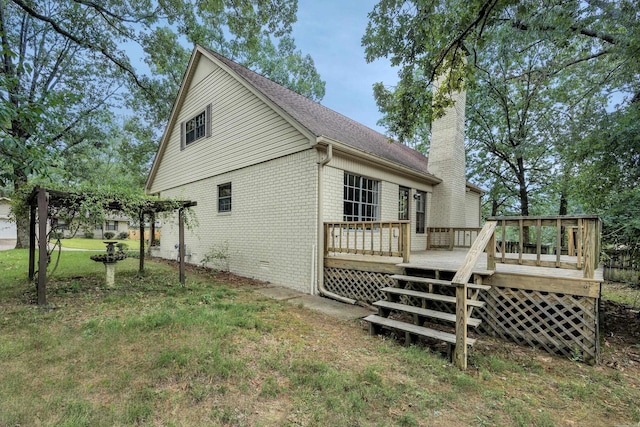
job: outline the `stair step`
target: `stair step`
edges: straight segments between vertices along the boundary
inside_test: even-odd
[[[397,280],[405,281],[415,283],[432,284],[437,285],[450,286],[455,287],[451,281],[421,277],[414,276],[398,275],[392,275],[391,278]],[[468,283],[466,286],[470,289],[474,289],[487,290],[491,289],[491,286],[485,285],[481,285],[472,283]]]
[[[439,311],[413,306],[397,303],[386,301],[378,301],[373,303],[374,306],[392,310],[400,311],[441,320],[453,322],[456,323],[456,315]],[[467,318],[467,326],[477,327],[482,322],[480,319],[472,318]]]
[[[446,268],[436,267],[425,267],[424,265],[408,263],[400,263],[395,265],[399,267],[405,268],[405,270],[413,270],[429,272],[436,272],[434,271],[455,273],[459,270],[456,268]],[[495,272],[495,270],[479,269],[474,269],[472,274],[477,274],[483,276],[492,276]]]
[[[440,331],[433,329],[391,319],[375,315],[368,315],[364,320],[376,325],[408,332],[417,335],[436,339],[447,342],[447,343],[456,344],[456,338],[455,334]],[[472,338],[467,338],[467,344],[473,346],[476,340]]]
[[[456,298],[452,296],[424,292],[406,289],[402,288],[390,287],[387,287],[380,289],[382,292],[400,295],[402,295],[443,302],[452,303],[456,304]],[[477,307],[484,307],[486,303],[482,301],[467,299],[467,305]]]

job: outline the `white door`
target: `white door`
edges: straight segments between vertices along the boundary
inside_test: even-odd
[[[17,233],[16,226],[15,222],[11,221],[7,219],[0,218],[0,239],[16,239]]]

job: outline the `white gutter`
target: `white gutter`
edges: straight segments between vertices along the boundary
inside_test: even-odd
[[[329,291],[324,288],[324,235],[323,212],[323,167],[330,162],[333,156],[333,143],[328,143],[325,158],[318,162],[318,201],[317,219],[318,223],[317,228],[318,235],[317,240],[318,244],[317,249],[317,276],[318,291],[322,295],[349,304],[355,304],[356,300],[341,296]]]

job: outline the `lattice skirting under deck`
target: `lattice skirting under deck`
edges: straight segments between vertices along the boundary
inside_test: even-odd
[[[542,348],[548,352],[572,358],[576,357],[590,363],[596,363],[599,353],[598,324],[598,298],[500,287],[493,286],[489,291],[480,294],[480,299],[487,303],[485,308],[475,313],[484,321],[479,327],[485,333],[524,345]]]
[[[539,348],[553,354],[557,354],[572,358],[577,357],[589,363],[597,362],[599,356],[598,321],[598,302],[597,298],[493,286],[489,291],[481,292],[479,298],[487,304],[484,308],[474,310],[473,317],[478,317],[484,320],[477,331],[523,345]],[[381,288],[395,285],[389,274],[328,267],[324,271],[325,288],[331,292],[360,301],[371,303],[385,298],[385,294],[380,291]],[[450,304],[438,303],[433,302],[431,308],[441,311],[451,311]],[[414,300],[413,305],[419,305],[420,301]],[[402,302],[410,303],[408,299]]]
[[[336,294],[356,300],[366,302],[370,304],[380,300],[385,299],[385,294],[379,290],[386,287],[395,286],[394,280],[390,278],[390,274],[338,268],[329,267],[325,267],[324,272],[324,285],[327,290]]]

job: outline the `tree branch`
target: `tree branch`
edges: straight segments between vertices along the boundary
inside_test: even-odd
[[[63,28],[56,22],[52,19],[39,13],[21,0],[10,0],[13,2],[31,16],[49,24],[57,33],[71,40],[80,46],[100,53],[121,70],[123,71],[133,79],[134,83],[146,93],[150,93],[150,89],[142,83],[131,66],[121,59],[116,57],[113,53],[102,47],[88,41],[80,38],[72,34]]]
[[[592,38],[598,39],[614,45],[620,44],[620,40],[616,39],[614,36],[585,28],[581,28],[575,25],[568,26],[568,28],[575,33],[583,35]],[[512,27],[523,31],[527,31],[531,28],[527,24],[519,20],[515,20],[507,19],[506,21],[511,22]],[[556,27],[548,26],[541,26],[539,29],[546,31],[556,30]]]

